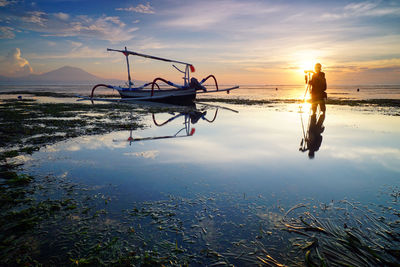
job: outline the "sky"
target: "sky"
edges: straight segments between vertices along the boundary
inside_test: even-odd
[[[126,46],[130,50],[192,63],[197,70],[192,75],[200,79],[213,73],[221,84],[304,84],[304,69],[312,69],[316,61],[321,63],[329,84],[400,84],[400,0],[386,0],[358,1],[354,0],[318,1],[252,0],[242,1],[234,0],[186,1],[180,0],[148,1],[56,0],[34,1],[0,0],[0,76],[19,76],[44,73],[67,65],[81,68],[95,75],[105,78],[126,79],[125,59],[121,53],[107,52],[107,48],[122,49]],[[175,81],[180,81],[180,74],[167,63],[130,56],[133,79],[152,81],[156,76]]]

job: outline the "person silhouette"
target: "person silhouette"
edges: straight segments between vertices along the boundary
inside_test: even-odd
[[[310,118],[310,120],[306,142],[308,151],[308,157],[312,160],[315,156],[315,152],[318,151],[322,143],[322,138],[323,140],[322,134],[326,128],[322,125],[325,119],[325,114],[321,114],[318,119],[318,122],[316,114],[312,114]]]
[[[322,113],[325,114],[326,110],[325,100],[327,97],[326,91],[327,87],[326,79],[325,77],[325,73],[321,71],[322,67],[320,63],[316,63],[314,68],[315,72],[312,76],[312,79],[308,82],[311,86],[311,98],[312,104],[311,108],[313,113],[311,114],[316,114],[318,104]]]

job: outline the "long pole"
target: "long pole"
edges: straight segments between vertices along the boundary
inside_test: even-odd
[[[307,75],[308,75],[307,77],[306,88],[305,93],[303,99],[303,104],[305,101],[306,97],[308,90],[309,92],[310,82],[309,84],[310,80],[310,72],[308,72]]]
[[[125,46],[125,50],[120,50],[107,48],[107,51],[123,52],[121,53],[132,55],[139,56],[152,59],[169,62],[177,63],[187,65],[192,65],[192,64],[180,61],[163,58],[149,55],[139,53],[131,51],[128,51]]]
[[[126,56],[127,66],[128,77],[129,89],[131,89],[131,87],[132,81],[131,83],[130,69],[128,56],[129,56],[128,52],[127,47],[125,47],[125,51],[124,55]]]

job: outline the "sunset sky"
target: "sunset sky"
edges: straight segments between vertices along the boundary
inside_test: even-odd
[[[67,65],[81,68],[100,77],[126,79],[126,73],[123,56],[117,53],[106,52],[106,48],[121,49],[125,46],[134,51],[190,62],[196,67],[195,77],[202,78],[211,73],[215,74],[222,84],[298,84],[304,81],[303,70],[311,68],[316,61],[322,63],[329,84],[400,84],[400,0],[383,1],[252,1],[219,0],[209,1],[183,1],[176,0],[154,1],[96,1],[60,0],[34,1],[0,0],[0,76],[19,76],[31,73],[39,74]],[[134,79],[149,80],[159,76],[178,81],[180,75],[167,64],[131,57]]]

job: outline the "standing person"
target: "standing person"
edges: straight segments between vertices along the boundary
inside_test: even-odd
[[[327,85],[325,77],[325,73],[321,71],[321,65],[322,64],[318,63],[315,66],[315,72],[312,77],[312,79],[308,82],[311,86],[311,91],[312,109],[313,115],[317,113],[316,112],[318,105],[320,106],[320,111],[325,115],[326,108],[325,104],[325,100],[327,97],[326,91],[327,87]]]

